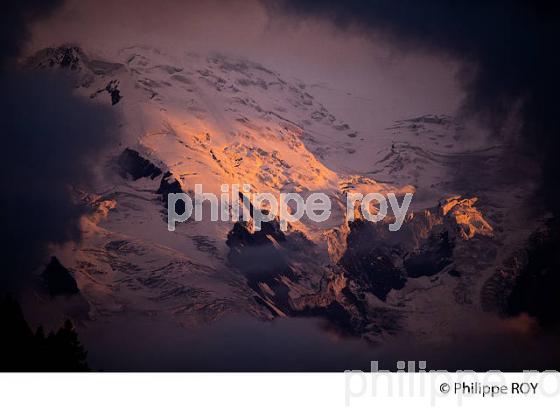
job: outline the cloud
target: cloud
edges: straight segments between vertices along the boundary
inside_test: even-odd
[[[551,209],[557,210],[560,205],[560,196],[555,188],[560,171],[560,163],[558,159],[560,124],[557,119],[560,115],[558,75],[560,71],[560,56],[555,52],[560,36],[560,14],[552,1],[446,1],[434,0],[419,2],[412,0],[397,1],[383,0],[366,1],[354,0],[342,2],[331,0],[283,0],[279,2],[266,2],[270,13],[283,13],[301,19],[328,20],[343,30],[357,30],[383,38],[405,51],[423,51],[452,57],[463,61],[463,84],[467,94],[462,108],[468,113],[473,114],[492,130],[495,136],[510,138],[508,126],[513,116],[519,115],[521,144],[518,148],[534,156],[535,161],[542,165],[541,193]]]
[[[115,118],[109,106],[96,105],[76,95],[68,79],[56,74],[44,72],[40,73],[14,73],[2,75],[0,86],[3,92],[0,98],[0,128],[2,132],[2,155],[0,159],[0,218],[2,229],[0,240],[2,275],[7,279],[13,279],[15,275],[23,275],[30,272],[46,255],[48,244],[80,240],[79,219],[87,211],[73,199],[71,186],[87,186],[93,179],[92,168],[99,154],[110,141]]]
[[[7,60],[18,56],[21,50],[29,38],[28,24],[31,22],[47,16],[64,2],[61,0],[17,0],[15,1],[6,1],[2,3],[0,15],[0,66],[3,66]]]
[[[193,331],[162,317],[158,318],[127,314],[108,322],[99,321],[79,330],[88,347],[90,365],[95,369],[110,371],[322,371],[338,372],[348,370],[371,371],[371,361],[379,361],[379,369],[397,371],[397,361],[427,361],[426,370],[468,370],[485,371],[496,369],[515,371],[558,368],[560,356],[557,352],[558,336],[532,338],[525,334],[528,318],[516,318],[506,322],[496,318],[482,318],[476,315],[452,338],[424,344],[406,334],[392,338],[389,343],[372,344],[360,339],[345,337],[333,332],[323,320],[304,318],[280,318],[268,323],[244,316],[227,316],[217,321],[199,326]],[[525,323],[510,326],[513,321]]]
[[[92,168],[100,153],[109,143],[114,132],[115,116],[110,108],[95,104],[76,95],[70,78],[50,72],[28,72],[14,63],[27,40],[29,23],[47,15],[60,5],[59,1],[25,1],[3,3],[2,18],[2,33],[0,61],[0,127],[2,134],[2,148],[0,158],[0,223],[2,230],[0,241],[0,290],[12,289],[22,284],[33,269],[39,265],[47,255],[49,244],[54,243],[61,244],[68,241],[78,241],[80,237],[79,220],[87,211],[73,199],[72,187],[89,185],[93,179]]]

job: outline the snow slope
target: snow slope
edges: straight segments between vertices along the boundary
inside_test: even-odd
[[[133,313],[168,316],[185,326],[211,321],[236,311],[264,319],[280,316],[323,316],[339,330],[378,341],[406,331],[416,338],[433,338],[436,326],[440,336],[451,335],[461,319],[481,310],[477,293],[505,256],[497,249],[505,240],[518,247],[526,236],[509,237],[508,230],[521,230],[513,215],[500,208],[499,198],[508,197],[509,207],[522,202],[525,186],[515,191],[505,184],[480,187],[473,169],[499,170],[499,146],[490,145],[458,120],[447,116],[427,115],[409,119],[395,119],[374,129],[352,124],[329,110],[329,105],[357,109],[366,102],[325,87],[288,79],[257,63],[221,55],[167,55],[156,49],[133,45],[120,51],[116,60],[108,62],[68,45],[44,50],[31,57],[28,64],[35,69],[64,69],[76,74],[77,92],[102,104],[112,104],[120,114],[122,135],[100,168],[100,181],[94,192],[82,193],[82,199],[96,210],[93,216],[83,221],[84,239],[80,244],[57,251],[66,265],[74,272],[82,293],[90,304],[90,320],[105,320]],[[390,236],[386,225],[347,224],[338,206],[327,226],[296,222],[285,236],[272,224],[268,233],[256,234],[248,225],[225,222],[190,222],[179,225],[175,233],[167,230],[165,205],[159,192],[164,180],[177,181],[181,190],[190,193],[195,184],[202,184],[205,192],[220,193],[220,184],[251,184],[253,192],[325,192],[337,203],[344,203],[344,194],[352,191],[416,193],[403,231]],[[117,158],[127,147],[163,172],[156,177],[128,178]],[[248,261],[257,261],[257,271]]]

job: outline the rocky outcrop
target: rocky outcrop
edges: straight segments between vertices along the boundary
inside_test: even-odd
[[[58,67],[63,68],[67,68],[73,71],[78,71],[82,69],[82,61],[87,61],[85,55],[80,48],[76,46],[69,45],[53,48],[51,47],[40,50],[36,54],[29,58],[28,63],[29,66],[35,69],[41,69]]]
[[[366,291],[372,293],[380,299],[384,300],[391,289],[403,289],[406,280],[405,273],[399,265],[399,261],[402,257],[402,251],[397,247],[386,245],[379,241],[375,240],[375,231],[369,222],[358,220],[349,223],[350,231],[346,240],[347,242],[346,250],[339,263],[345,270],[349,278],[356,282]]]
[[[126,148],[117,159],[118,171],[121,177],[125,178],[129,178],[135,181],[142,178],[148,178],[153,180],[162,174],[159,187],[155,192],[160,198],[161,201],[167,209],[169,194],[184,193],[180,180],[175,177],[170,171],[166,171],[162,176],[163,171],[152,162],[142,156],[136,151],[129,148]],[[177,201],[176,206],[176,212],[181,215],[185,210],[185,205],[183,201]]]
[[[480,212],[474,205],[478,201],[478,197],[466,198],[462,198],[459,196],[454,196],[441,202],[441,210],[444,216],[447,216],[453,219],[457,225],[461,237],[466,240],[472,239],[476,235],[489,236],[493,236],[493,229]]]
[[[27,66],[33,69],[60,69],[73,74],[72,78],[77,87],[89,87],[94,80],[95,76],[106,76],[115,74],[124,69],[123,64],[94,59],[90,59],[79,46],[72,45],[65,45],[55,48],[50,47],[41,50],[36,53],[27,60]],[[95,98],[98,94],[107,92],[113,105],[117,104],[122,98],[118,79],[112,79],[102,88],[90,94],[90,98]]]
[[[423,276],[431,276],[439,272],[452,263],[452,255],[454,246],[454,242],[451,240],[447,231],[435,232],[428,237],[426,241],[422,244],[420,248],[407,255],[404,259],[404,267],[408,277],[415,278]]]
[[[117,163],[119,167],[119,174],[124,178],[130,177],[133,180],[137,180],[141,178],[148,178],[153,179],[162,174],[162,170],[150,161],[144,158],[136,151],[129,148],[127,148],[118,156]]]
[[[167,171],[162,177],[159,188],[156,193],[161,196],[161,200],[167,209],[168,203],[168,194],[174,194],[182,193],[184,192],[181,184],[179,180],[173,176],[171,172]],[[185,205],[183,201],[177,201],[175,205],[175,212],[178,214],[183,214],[185,211]]]
[[[408,279],[435,275],[452,264],[455,245],[459,241],[469,241],[476,236],[489,237],[493,235],[493,229],[474,205],[478,198],[463,199],[459,196],[454,196],[441,202],[437,207],[410,214],[399,232],[390,233],[385,222],[372,223],[360,218],[328,233],[327,237],[331,258],[346,271],[348,279],[357,283],[360,288],[384,301],[390,291],[402,289]]]
[[[371,294],[382,303],[391,291],[403,289],[409,279],[425,276],[432,276],[448,270],[453,276],[458,273],[451,268],[454,262],[454,252],[458,243],[467,244],[477,236],[484,237],[491,234],[491,227],[473,206],[475,201],[453,198],[433,208],[410,215],[400,231],[390,233],[386,223],[372,223],[360,218],[327,232],[328,248],[333,265],[309,265],[309,260],[302,263],[304,255],[313,253],[313,243],[295,242],[296,232],[285,233],[279,230],[277,221],[264,223],[261,231],[253,231],[251,221],[236,223],[228,235],[227,244],[229,249],[228,262],[246,276],[248,285],[255,293],[255,300],[270,311],[273,316],[300,316],[325,318],[340,332],[364,336],[398,329],[400,313],[395,309],[372,301]],[[307,283],[307,277],[316,276],[319,271],[324,273],[319,285]],[[304,266],[315,274],[309,276],[299,270],[298,266]]]
[[[112,105],[115,105],[123,98],[119,89],[119,80],[112,80],[103,88],[99,89],[90,95],[90,98],[94,98],[98,95],[105,92],[110,95]]]
[[[175,178],[171,172],[167,171],[163,176],[161,180],[160,185],[156,193],[166,198],[168,194],[175,193],[181,193],[183,192],[181,184],[178,179]]]
[[[314,292],[306,291],[302,293],[302,289],[307,289],[292,264],[298,265],[302,257],[311,251],[312,243],[301,240],[299,233],[285,235],[280,229],[277,221],[263,223],[260,231],[251,231],[251,223],[237,222],[228,235],[227,244],[230,249],[228,257],[229,263],[245,275],[248,285],[255,293],[255,301],[269,310],[272,316],[311,317],[320,317],[331,323],[336,331],[347,334],[360,335],[368,320],[367,306],[347,287],[347,282],[343,275],[327,271],[318,289]]]
[[[361,335],[365,328],[371,323],[370,310],[366,302],[349,287],[343,270],[323,265],[314,258],[315,244],[307,239],[304,234],[298,231],[281,232],[278,220],[261,223],[261,230],[253,231],[251,221],[242,221],[235,223],[228,235],[227,242],[229,249],[228,260],[230,264],[245,275],[248,285],[255,293],[255,301],[266,308],[272,316],[311,317],[319,317],[328,321],[336,331],[346,334]],[[320,272],[324,272],[320,282],[315,284],[308,282],[312,278],[318,278]],[[251,204],[250,209],[252,215],[253,208]]]
[[[113,80],[109,82],[105,88],[105,90],[110,96],[112,105],[116,105],[122,98],[119,88],[118,80]]]
[[[243,273],[246,277],[248,286],[256,292],[256,301],[269,309],[274,316],[292,315],[293,311],[289,295],[289,288],[284,279],[296,282],[298,280],[288,263],[278,243],[285,240],[283,233],[270,222],[263,223],[260,231],[251,231],[249,223],[241,221],[235,223],[228,235],[226,243],[230,250],[228,254],[228,262]]]

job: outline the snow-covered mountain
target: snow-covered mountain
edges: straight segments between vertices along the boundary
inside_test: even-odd
[[[320,85],[289,79],[257,63],[221,55],[168,55],[154,48],[136,46],[122,49],[114,61],[105,61],[75,46],[66,46],[42,50],[29,59],[28,65],[34,69],[67,70],[76,74],[76,92],[118,110],[121,119],[119,139],[100,166],[98,187],[92,192],[82,192],[80,197],[96,211],[83,222],[84,242],[57,251],[58,256],[75,275],[81,294],[89,304],[88,320],[106,320],[133,313],[167,316],[186,326],[216,320],[228,314],[241,312],[267,321],[277,316],[324,317],[339,331],[379,342],[402,332],[422,340],[449,335],[464,320],[483,311],[480,294],[510,253],[506,249],[520,248],[532,230],[519,207],[530,189],[487,177],[490,173],[501,175],[500,146],[488,145],[457,119],[442,114],[395,120],[392,127],[367,131],[329,110],[329,99],[347,99],[349,108],[364,102]],[[347,223],[339,205],[326,225],[297,222],[284,234],[274,222],[255,233],[247,222],[187,222],[172,232],[167,231],[165,199],[167,192],[191,192],[199,182],[206,192],[220,193],[220,184],[251,184],[253,192],[326,192],[336,205],[344,203],[347,192],[415,192],[411,210],[400,232],[389,232],[385,223],[372,224],[361,219]]]

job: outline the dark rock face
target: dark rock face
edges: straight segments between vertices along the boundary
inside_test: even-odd
[[[404,272],[397,266],[397,261],[400,257],[401,252],[398,248],[381,244],[375,241],[368,223],[360,220],[350,223],[350,233],[347,239],[347,249],[340,261],[340,265],[344,267],[351,279],[355,281],[365,290],[370,292],[382,300],[385,300],[387,295],[391,289],[402,289],[406,282],[406,277]]]
[[[464,248],[465,239],[457,229],[457,224],[438,208],[415,214],[399,232],[390,232],[386,224],[372,223],[360,218],[332,233],[333,246],[328,246],[335,264],[326,264],[320,261],[314,262],[314,244],[308,241],[301,232],[283,233],[276,221],[264,223],[261,230],[253,232],[249,222],[237,222],[227,236],[227,244],[230,249],[228,259],[230,265],[245,275],[248,286],[255,292],[254,299],[270,311],[273,316],[284,315],[295,317],[321,317],[327,319],[335,329],[345,334],[366,335],[386,331],[397,331],[402,314],[391,307],[383,308],[370,303],[370,294],[385,302],[391,290],[402,290],[409,279],[432,276],[449,270],[449,275],[460,276],[458,271],[451,269],[454,259]],[[320,282],[314,282],[312,273],[324,272]],[[482,244],[483,238],[473,239],[473,244]],[[313,290],[301,293],[302,285]],[[248,204],[251,216],[253,212],[252,204]]]
[[[76,70],[78,66],[79,61],[79,57],[77,55],[77,50],[65,49],[63,53],[62,57],[60,61],[60,66],[63,67],[68,67],[72,70]]]
[[[432,233],[418,251],[412,253],[404,259],[404,264],[408,277],[415,278],[423,276],[430,276],[434,275],[450,264],[454,245],[450,239],[447,231],[436,233]]]
[[[181,185],[177,179],[173,175],[170,171],[166,171],[161,180],[160,185],[156,193],[167,197],[168,194],[175,193],[182,193],[183,191]]]
[[[389,255],[390,250],[384,249],[372,249],[368,252],[350,252],[345,255],[342,260],[343,265],[349,273],[351,278],[361,284],[365,290],[369,291],[382,300],[386,300],[387,294],[393,289],[402,289],[406,282],[406,278],[401,270],[397,268]]]
[[[174,194],[183,193],[182,187],[179,181],[175,178],[171,172],[167,171],[163,176],[161,180],[160,185],[156,193],[161,195],[161,200],[165,205],[166,209],[168,205],[168,194]],[[175,212],[178,214],[183,214],[185,211],[185,203],[180,200],[175,203]]]
[[[44,272],[42,274],[45,284],[51,296],[76,294],[79,293],[79,289],[75,280],[68,269],[65,268],[56,257],[52,257]]]
[[[298,271],[294,266],[299,266],[298,261],[312,253],[313,244],[296,232],[287,235],[279,229],[278,221],[262,222],[260,231],[252,232],[246,222],[237,222],[229,233],[226,242],[230,249],[228,262],[246,276],[248,286],[255,292],[254,300],[267,309],[272,316],[285,315],[293,317],[317,317],[324,318],[334,326],[334,330],[347,334],[359,335],[367,320],[367,307],[347,288],[342,285],[341,293],[335,290],[337,286],[332,281],[336,277],[326,278],[319,290],[315,293],[302,295],[297,291],[298,285],[305,276],[305,272]]]
[[[171,172],[167,171],[163,174],[161,169],[147,159],[142,157],[138,152],[127,147],[120,155],[117,160],[118,167],[118,171],[121,177],[126,178],[130,178],[134,181],[143,178],[149,178],[153,180],[159,176],[162,175],[160,184],[155,193],[160,196],[161,200],[167,209],[168,203],[168,195],[173,194],[184,193],[181,183]],[[185,213],[185,204],[181,199],[175,203],[175,211],[179,214]]]
[[[120,155],[117,160],[119,168],[119,174],[124,178],[131,177],[133,181],[142,178],[148,178],[153,179],[162,174],[161,169],[148,160],[144,158],[136,151],[129,148],[126,148]]]
[[[171,172],[167,171],[161,179],[158,190],[157,189],[156,194],[161,195],[161,200],[167,208],[167,196],[170,194],[179,194],[184,192],[180,182],[175,178]],[[175,212],[182,214],[185,210],[185,204],[181,201],[177,201]]]
[[[81,65],[82,60],[88,60],[78,46],[62,46],[57,48],[47,48],[38,52],[28,60],[28,65],[34,68],[48,68],[59,67],[69,69],[73,71],[77,71],[81,69]]]
[[[32,68],[37,69],[60,69],[67,70],[81,74],[76,77],[76,86],[87,86],[92,82],[91,74],[98,75],[110,75],[114,72],[124,68],[122,64],[98,60],[90,60],[88,57],[79,47],[69,45],[55,48],[46,48],[39,51],[32,56],[27,60],[27,65]],[[93,98],[102,93],[107,93],[110,97],[112,105],[116,105],[123,97],[119,89],[119,80],[113,79],[104,87],[92,93],[90,97]]]
[[[247,279],[248,286],[264,298],[257,297],[257,301],[270,309],[271,305],[266,303],[264,299],[270,299],[273,305],[286,314],[294,314],[289,297],[289,288],[280,278],[285,277],[297,283],[297,278],[283,254],[269,237],[269,235],[277,240],[284,241],[284,234],[271,222],[262,223],[262,230],[250,233],[245,223],[237,222],[228,234],[226,243],[230,249],[228,256],[229,263],[241,271]],[[274,295],[264,295],[260,284],[266,285],[272,291]],[[272,315],[278,314],[271,308]]]
[[[432,232],[425,238],[420,237],[404,229],[399,241],[391,240],[383,230],[386,226],[380,226],[361,220],[349,222],[349,233],[347,239],[346,250],[338,263],[348,272],[348,277],[366,291],[370,292],[382,300],[386,300],[388,293],[393,289],[398,290],[403,288],[408,278],[415,278],[434,275],[452,263],[452,255],[454,247],[454,243],[445,227],[441,226],[432,228]]]
[[[228,259],[234,265],[241,268],[248,276],[249,282],[260,281],[266,282],[267,278],[285,273],[289,276],[294,276],[289,271],[289,267],[284,257],[268,236],[264,229],[254,232],[250,232],[245,224],[237,222],[228,234],[226,243],[230,248]],[[278,237],[283,238],[283,233],[278,230]],[[262,222],[263,229],[268,222]]]
[[[112,105],[116,105],[122,98],[120,91],[118,88],[118,80],[111,80],[107,85],[105,89],[110,96]]]

